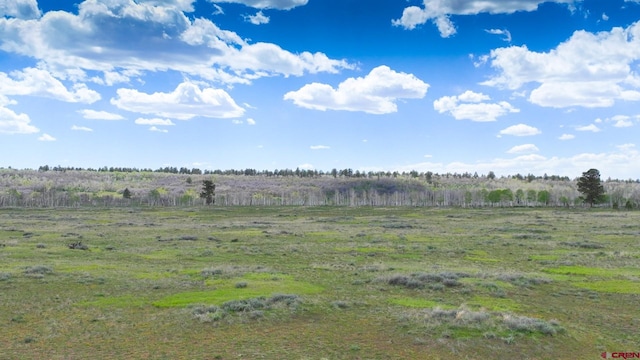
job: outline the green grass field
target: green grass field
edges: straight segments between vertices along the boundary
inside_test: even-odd
[[[602,352],[640,351],[640,212],[549,209],[478,209],[279,207],[261,208],[239,207],[235,208],[153,209],[1,209],[0,219],[0,358],[5,359],[480,359],[501,358],[538,359],[597,359]]]

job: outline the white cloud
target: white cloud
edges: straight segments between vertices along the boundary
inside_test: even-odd
[[[313,145],[315,146],[310,146],[310,149],[313,150],[321,150],[330,149],[330,147],[329,146],[321,145]]]
[[[200,89],[199,85],[189,82],[183,82],[171,93],[158,92],[151,94],[142,93],[134,89],[118,89],[116,98],[111,99],[111,103],[121,109],[144,114],[152,114],[157,116],[185,120],[195,117],[224,118],[234,118],[241,117],[244,113],[244,109],[238,106],[228,93],[221,89],[207,88]]]
[[[238,3],[243,4],[250,7],[261,9],[272,9],[287,10],[291,9],[295,7],[306,5],[308,2],[308,0],[210,0],[208,1],[219,3]]]
[[[341,69],[355,67],[345,61],[330,59],[323,53],[300,52],[295,54],[285,50],[274,44],[263,43],[249,44],[234,32],[221,29],[210,20],[202,18],[190,19],[183,11],[191,11],[193,1],[186,0],[174,1],[101,1],[87,0],[78,4],[78,14],[62,11],[49,11],[37,20],[8,19],[0,17],[0,50],[32,58],[38,62],[40,67],[51,72],[56,78],[112,84],[150,72],[173,70],[208,80],[229,83],[248,83],[257,78],[276,75],[299,76],[307,72],[337,72]],[[255,2],[255,6],[287,8],[287,2],[265,2]],[[103,77],[92,75],[87,72],[104,73]]]
[[[614,122],[614,127],[622,128],[627,127],[631,127],[634,125],[632,120],[630,116],[622,115],[616,115],[606,121],[610,122]]]
[[[431,20],[437,27],[442,37],[450,37],[456,33],[455,25],[451,21],[449,15],[476,15],[481,13],[500,14],[510,14],[519,11],[535,11],[541,3],[548,2],[565,3],[570,5],[581,0],[521,0],[515,1],[493,0],[470,0],[466,1],[454,0],[423,0],[423,7],[411,6],[405,8],[401,18],[392,21],[393,26],[400,26],[410,30],[415,29],[417,25],[421,25]]]
[[[93,132],[93,129],[87,127],[74,125],[71,128],[71,130],[76,131],[82,131],[89,132]]]
[[[310,164],[306,163],[298,166],[301,170],[314,170],[314,166]]]
[[[450,37],[456,34],[457,30],[454,24],[453,24],[448,16],[441,15],[441,16],[436,17],[434,21],[441,35],[441,37],[446,38]]]
[[[104,111],[99,111],[88,109],[85,109],[77,111],[86,119],[95,120],[102,120],[113,121],[124,120],[124,117],[118,114],[111,113]]]
[[[245,16],[245,20],[251,23],[251,24],[258,25],[267,24],[271,21],[269,17],[264,15],[262,11],[258,11],[255,15],[249,15]]]
[[[595,124],[591,124],[589,125],[576,127],[576,130],[579,131],[587,131],[596,133],[601,131],[600,127],[599,129]]]
[[[605,14],[607,13],[603,13],[602,15],[602,19],[603,21],[607,21],[609,20],[609,16],[607,15]]]
[[[522,144],[524,145],[515,146],[506,152],[510,154],[527,153],[538,152],[539,148],[533,144]]]
[[[594,153],[578,153],[574,155],[565,157],[546,157],[536,154],[516,156],[512,158],[499,158],[474,163],[456,162],[445,163],[431,162],[424,162],[399,166],[392,169],[400,172],[413,170],[422,171],[430,171],[438,173],[458,173],[471,172],[486,173],[493,171],[499,175],[513,175],[519,173],[550,174],[574,177],[578,176],[587,169],[593,168],[595,163],[603,176],[622,179],[634,179],[638,178],[637,170],[640,166],[640,153],[633,144],[623,144],[608,152]]]
[[[336,90],[328,84],[314,83],[308,84],[296,91],[289,92],[284,95],[284,100],[291,100],[297,105],[305,108],[324,111],[330,110],[360,111],[372,114],[385,114],[397,112],[397,101],[401,99],[422,98],[426,95],[429,85],[411,74],[396,72],[385,66],[375,67],[366,77],[350,78],[339,84]]]
[[[489,29],[485,30],[487,33],[495,35],[504,35],[503,40],[510,43],[512,41],[512,37],[510,32],[508,30],[504,29]]]
[[[467,91],[458,96],[446,96],[434,101],[434,109],[440,113],[448,112],[457,120],[465,119],[480,122],[496,121],[497,117],[503,116],[509,113],[516,113],[521,110],[515,108],[507,102],[504,101],[496,103],[488,103],[483,101],[490,100],[490,97],[484,94],[471,91]]]
[[[0,4],[0,17],[6,16],[11,17],[22,19],[36,19],[40,17],[41,13],[38,7],[36,0],[3,0]]]
[[[609,107],[613,106],[616,98],[629,100],[633,100],[632,92],[628,92],[626,96],[619,86],[614,83],[606,81],[598,81],[596,82],[545,82],[531,92],[529,99],[532,103],[542,106],[547,107],[561,108],[573,106],[580,106],[588,108],[603,107]]]
[[[584,31],[577,31],[567,40],[548,52],[543,53],[531,51],[525,46],[514,46],[496,49],[491,51],[489,63],[499,73],[482,84],[515,90],[531,83],[537,87],[530,92],[529,101],[540,106],[559,108],[577,106],[590,108],[597,107],[611,107],[617,100],[640,101],[640,77],[633,64],[640,60],[640,21],[626,28],[614,28],[609,32],[591,33]]]
[[[62,82],[51,75],[51,73],[45,70],[33,68],[26,68],[21,71],[15,71],[9,74],[0,71],[0,95],[8,95],[37,96],[51,98],[67,102],[93,103],[101,99],[100,94],[95,91],[91,90],[84,84],[77,83],[72,86],[72,90],[69,90]]]
[[[411,6],[404,9],[403,14],[401,19],[393,20],[392,23],[395,26],[401,26],[406,29],[413,30],[418,25],[426,23],[430,18],[426,11],[417,6]]]
[[[631,143],[626,143],[628,144],[624,144],[616,146],[619,150],[624,151],[635,151],[636,145]]]
[[[232,123],[236,125],[240,125],[244,123],[242,120],[238,119],[234,119],[233,118]]]
[[[254,119],[250,118],[249,118],[246,120],[248,125],[256,125],[256,121]]]
[[[571,140],[575,138],[575,135],[571,134],[563,134],[557,139],[562,140]]]
[[[9,105],[13,105],[17,104],[17,101],[10,99],[5,96],[1,94],[0,95],[0,107],[6,106]]]
[[[294,54],[284,50],[277,45],[269,43],[258,43],[254,44],[247,44],[240,49],[230,48],[224,56],[216,59],[217,63],[223,67],[227,67],[249,79],[280,74],[286,76],[301,76],[307,73],[317,73],[321,72],[336,73],[341,69],[353,69],[356,67],[344,60],[335,60],[328,58],[325,54],[317,52],[316,53],[304,52],[300,54]]]
[[[531,136],[541,134],[540,130],[534,127],[523,124],[519,124],[512,126],[508,127],[500,131],[499,135],[525,136]]]
[[[224,11],[223,8],[216,4],[211,4],[214,6],[215,10],[212,14],[213,15],[224,15]]]
[[[111,86],[118,83],[125,83],[129,81],[130,77],[124,73],[105,71],[104,74],[104,80],[91,79],[94,81],[94,82]]]
[[[134,121],[135,124],[140,125],[164,126],[174,126],[175,124],[170,119],[150,118],[152,119],[146,118],[139,118]]]
[[[44,133],[44,134],[39,137],[38,136],[38,141],[49,142],[57,141],[55,140],[57,139],[48,134]]]
[[[149,131],[156,132],[164,133],[168,133],[168,130],[164,129],[157,128],[156,126],[151,126],[149,129]]]
[[[11,110],[3,106],[3,102],[9,103],[10,101],[0,95],[0,133],[9,134],[27,134],[36,133],[40,131],[38,128],[30,124],[30,117],[26,114],[18,114]]]

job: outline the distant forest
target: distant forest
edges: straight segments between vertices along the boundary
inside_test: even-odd
[[[251,169],[237,170],[207,170],[167,167],[154,170],[122,167],[80,168],[43,165],[37,170],[0,168],[0,207],[75,207],[98,206],[116,207],[155,206],[205,206],[205,201],[201,196],[204,181],[212,181],[215,185],[213,206],[409,206],[432,207],[513,207],[524,206],[579,207],[586,206],[577,188],[577,179],[547,174],[541,176],[517,174],[497,177],[492,171],[487,174],[467,173],[440,174],[431,172],[365,172],[349,169],[325,171],[300,169],[260,170]],[[606,180],[602,181],[606,194],[598,206],[625,209],[640,208],[640,180]]]
[[[42,172],[47,171],[59,171],[63,172],[70,171],[119,172],[129,173],[136,172],[149,172],[175,174],[200,175],[233,175],[278,177],[317,177],[321,176],[367,178],[394,177],[403,176],[401,177],[423,178],[428,181],[434,176],[438,177],[442,176],[429,171],[425,172],[412,171],[407,173],[405,172],[400,173],[396,171],[392,172],[389,171],[367,172],[351,169],[351,168],[339,170],[334,168],[330,171],[300,169],[290,170],[292,169],[258,170],[249,168],[245,169],[211,170],[205,170],[203,171],[198,168],[174,167],[165,167],[154,170],[147,168],[142,169],[125,167],[102,167],[97,169],[89,168],[85,169],[76,167],[68,167],[43,165],[39,167],[38,171]],[[517,174],[509,177],[511,177],[521,180],[533,181],[542,179],[547,180],[557,180],[570,181],[569,177],[563,177],[555,175],[536,176],[532,174],[525,175]],[[466,172],[461,174],[455,173],[449,173],[442,175],[446,177],[461,178],[484,178],[495,179],[495,174],[491,171],[486,175],[478,175],[477,172],[473,174]]]

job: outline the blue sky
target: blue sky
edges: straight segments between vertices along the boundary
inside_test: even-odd
[[[52,0],[1,0],[0,13],[0,167],[35,168],[43,164],[82,167],[121,166],[147,168],[170,166],[206,169],[349,169],[371,171],[494,172],[499,175],[552,174],[574,177],[595,166],[604,177],[640,179],[640,0],[519,0],[407,0],[88,0],[75,2]]]

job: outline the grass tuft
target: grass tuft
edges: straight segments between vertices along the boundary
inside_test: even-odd
[[[24,270],[24,274],[29,275],[44,275],[53,273],[53,271],[52,267],[45,265],[36,265],[34,266],[30,266],[25,268]]]

